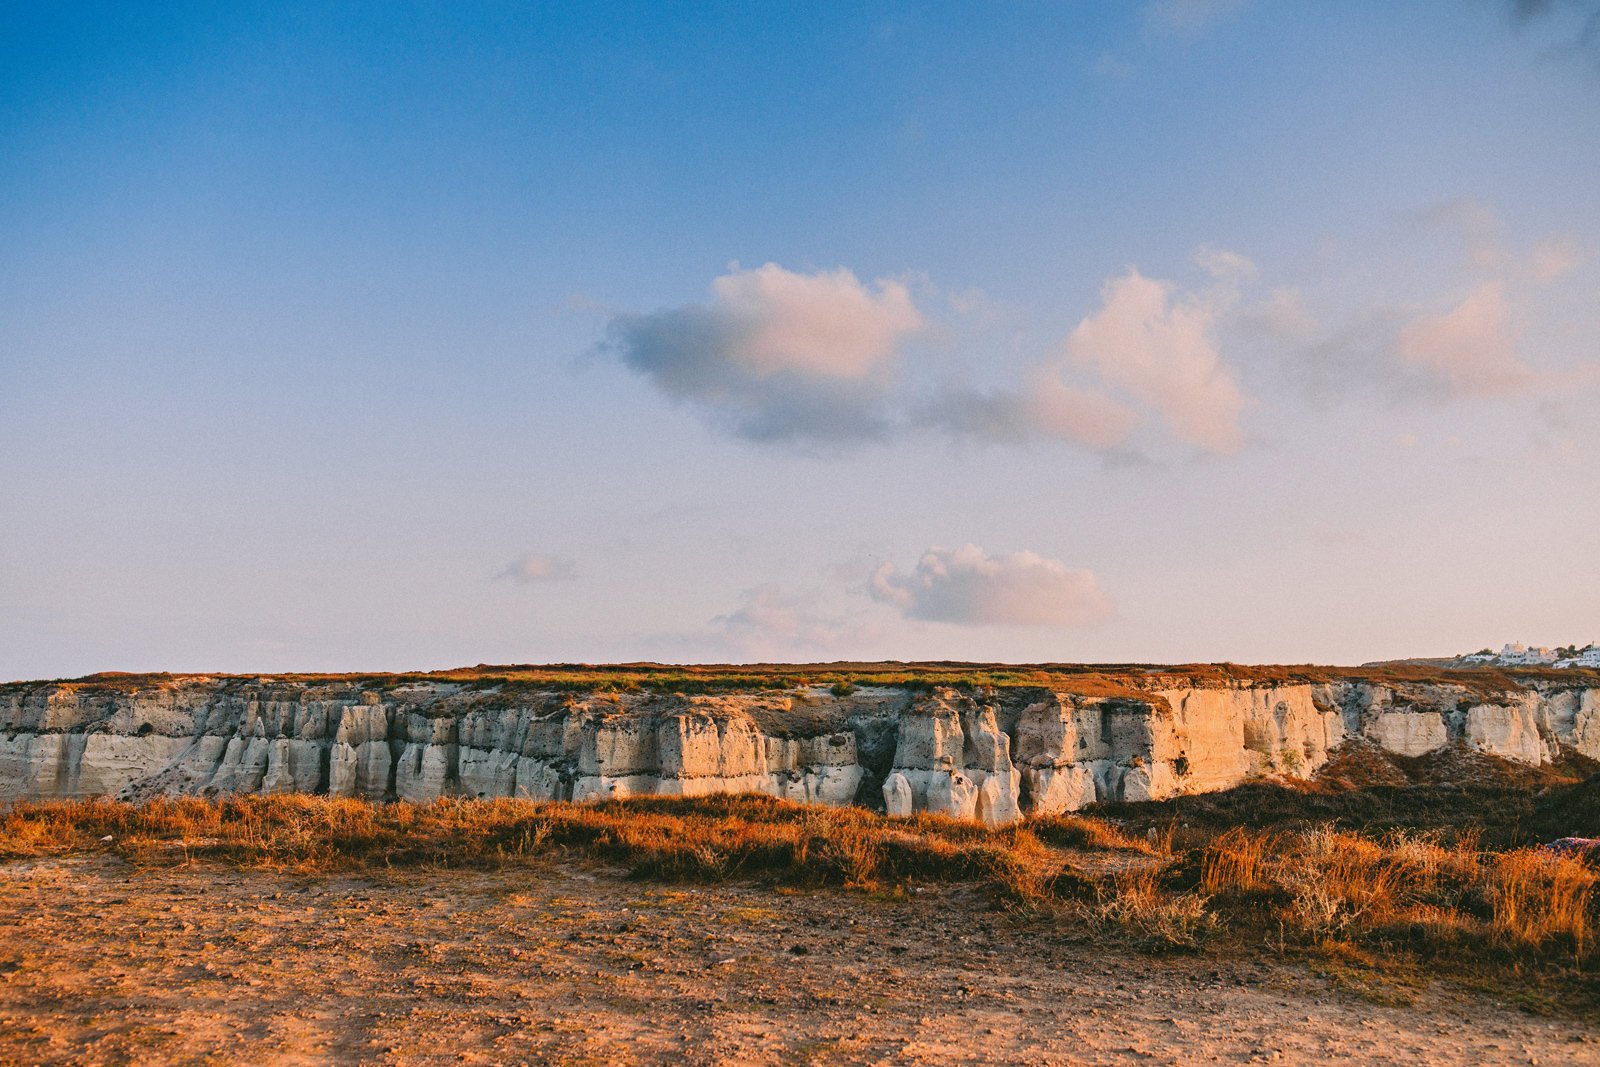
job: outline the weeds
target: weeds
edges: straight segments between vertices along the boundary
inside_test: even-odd
[[[1470,832],[1447,841],[1442,835],[1395,832],[1376,838],[1326,827],[1296,832],[1264,833],[1236,830],[1222,834],[1202,852],[1199,881],[1201,892],[1224,898],[1253,898],[1299,939],[1315,943],[1350,941],[1374,944],[1404,943],[1410,949],[1437,955],[1463,950],[1509,957],[1561,956],[1577,961],[1590,960],[1598,923],[1595,888],[1600,876],[1580,859],[1528,848],[1486,852]]]
[[[1488,866],[1487,893],[1493,908],[1492,927],[1500,937],[1514,944],[1537,947],[1553,942],[1570,944],[1575,955],[1582,956],[1591,943],[1595,928],[1594,890],[1598,879],[1596,873],[1578,859],[1541,851],[1521,849],[1494,856]]]
[[[1165,867],[1147,867],[1118,873],[1100,883],[1091,914],[1102,925],[1107,924],[1132,934],[1148,947],[1165,950],[1198,948],[1219,926],[1219,916],[1208,907],[1208,898],[1196,891],[1172,891],[1166,883]]]
[[[1293,830],[1230,829],[1186,850],[1173,850],[1169,838],[1134,837],[1098,817],[1052,815],[999,829],[928,815],[892,819],[857,808],[808,807],[766,797],[640,798],[589,804],[447,798],[419,805],[288,795],[160,799],[139,806],[103,800],[17,804],[0,815],[0,858],[104,850],[143,865],[198,859],[316,871],[392,866],[493,867],[551,858],[586,859],[622,866],[635,878],[683,883],[753,880],[798,888],[834,886],[899,897],[920,883],[962,883],[986,886],[1003,906],[1126,934],[1149,947],[1195,949],[1223,934],[1327,952],[1395,953],[1480,967],[1487,962],[1593,969],[1600,916],[1596,872],[1581,859],[1532,849],[1491,850],[1472,833],[1356,832],[1327,825]]]
[[[1268,889],[1266,854],[1271,840],[1270,836],[1235,828],[1223,834],[1203,851],[1201,859],[1201,891],[1211,896],[1226,892],[1251,893]]]
[[[1115,825],[1102,819],[1072,815],[1052,815],[1035,818],[1027,825],[1041,841],[1060,847],[1097,851],[1125,851],[1156,855],[1164,852],[1170,840],[1133,837]]]

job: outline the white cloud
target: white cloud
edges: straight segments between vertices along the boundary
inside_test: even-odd
[[[1520,30],[1542,22],[1551,22],[1551,29],[1541,35],[1549,45],[1547,53],[1552,58],[1575,59],[1596,65],[1600,70],[1600,3],[1595,0],[1576,0],[1562,4],[1549,0],[1509,0],[1512,20]]]
[[[1230,17],[1245,7],[1249,0],[1153,0],[1145,7],[1145,18],[1147,26],[1170,33],[1195,34],[1224,19]]]
[[[871,373],[893,356],[898,339],[921,328],[923,322],[904,284],[879,280],[876,293],[861,284],[852,272],[842,269],[809,275],[790,272],[770,262],[759,269],[729,273],[712,282],[713,306],[733,329],[734,341],[723,355],[759,378],[787,372],[807,376],[859,379]]]
[[[1029,551],[991,558],[981,547],[970,544],[958,549],[930,548],[911,571],[902,575],[892,563],[882,564],[871,577],[870,592],[875,599],[894,606],[907,618],[967,625],[1043,626],[1085,626],[1107,617],[1112,610],[1091,571],[1074,569]]]
[[[747,439],[838,444],[930,428],[952,436],[1015,444],[1052,440],[1077,444],[1116,459],[1142,454],[1127,445],[1143,414],[1157,415],[1175,440],[1217,453],[1237,452],[1244,441],[1238,420],[1245,401],[1230,367],[1224,364],[1213,337],[1217,324],[1238,304],[1241,288],[1257,271],[1248,258],[1225,250],[1202,247],[1193,258],[1212,278],[1203,290],[1183,291],[1133,270],[1104,284],[1101,309],[1080,322],[1058,356],[1037,363],[1019,384],[977,388],[941,388],[931,382],[932,366],[900,360],[902,347],[914,335],[939,336],[947,331],[929,326],[904,283],[885,279],[867,286],[846,270],[800,275],[772,264],[716,278],[709,303],[612,318],[607,347],[666,394],[696,407],[717,425]],[[960,296],[949,299],[951,314],[980,317],[988,303]],[[1296,311],[1284,303],[1280,318]]]
[[[497,578],[514,581],[523,584],[532,584],[540,582],[573,579],[577,574],[575,562],[564,557],[529,553],[515,559],[496,575]]]
[[[1103,381],[1158,412],[1175,438],[1216,453],[1235,453],[1244,445],[1239,419],[1245,401],[1232,371],[1222,360],[1212,333],[1227,302],[1199,294],[1176,294],[1171,284],[1146,278],[1132,268],[1126,275],[1110,280],[1102,291],[1103,308],[1080,322],[1065,343],[1065,357],[1074,366],[1093,369]]]
[[[1524,260],[1522,251],[1510,252],[1507,247],[1516,243],[1509,240],[1506,223],[1489,203],[1470,198],[1462,198],[1413,212],[1409,218],[1423,227],[1451,232],[1462,242],[1466,265],[1478,271],[1496,269],[1525,277],[1530,273],[1534,281],[1552,282],[1588,262],[1584,250],[1572,234],[1555,233],[1536,243]]]
[[[944,430],[953,436],[1020,445],[1045,438],[1073,443],[1106,453],[1122,445],[1139,420],[1137,412],[1097,390],[1064,384],[1049,367],[1036,368],[1026,391],[949,391],[917,416],[923,422]]]
[[[1146,278],[1135,269],[1105,282],[1100,310],[1082,320],[1064,343],[1062,357],[1035,365],[1022,389],[947,392],[918,416],[955,436],[1016,443],[1049,438],[1079,444],[1113,457],[1138,456],[1126,446],[1140,420],[1140,408],[1154,410],[1175,439],[1217,453],[1234,453],[1244,445],[1239,420],[1245,400],[1231,368],[1224,363],[1213,336],[1219,324],[1239,302],[1240,286],[1256,273],[1255,265],[1241,254],[1206,247],[1195,252],[1194,261],[1215,280],[1205,291],[1180,292],[1171,284]],[[1272,306],[1257,311],[1279,329],[1304,328],[1306,316],[1295,292],[1285,290]]]
[[[1533,269],[1536,279],[1542,282],[1553,281],[1584,265],[1586,257],[1577,240],[1569,235],[1558,235],[1539,242],[1533,250]]]
[[[695,405],[742,436],[758,439],[834,439],[880,435],[888,429],[884,403],[892,386],[891,366],[903,340],[923,329],[924,321],[904,283],[886,279],[867,286],[845,269],[803,275],[769,263],[753,270],[735,270],[711,283],[711,302],[638,315],[619,315],[611,321],[609,347],[668,395]]]
[[[1238,253],[1210,246],[1202,246],[1193,253],[1194,263],[1216,279],[1237,282],[1247,281],[1256,275],[1257,269],[1252,260]]]
[[[1503,283],[1489,282],[1476,287],[1459,305],[1442,314],[1421,314],[1400,331],[1395,348],[1402,360],[1424,371],[1452,392],[1464,395],[1493,395],[1517,391],[1529,383],[1532,375],[1516,354],[1516,338],[1510,305]]]
[[[1044,435],[1104,450],[1121,445],[1138,423],[1138,413],[1099,391],[1065,384],[1049,371],[1042,370],[1034,377],[1026,408],[1027,419]]]
[[[1318,407],[1357,400],[1393,403],[1397,401],[1439,396],[1439,387],[1428,374],[1396,357],[1396,338],[1403,326],[1415,317],[1415,309],[1387,307],[1364,308],[1345,321],[1306,337],[1267,337],[1274,342],[1294,342],[1281,349],[1275,344],[1270,370],[1278,376],[1279,383]],[[1250,330],[1261,324],[1240,322]]]
[[[1505,224],[1493,207],[1486,203],[1472,198],[1461,198],[1412,212],[1409,218],[1426,228],[1443,230],[1453,233],[1462,241],[1468,266],[1480,269],[1494,267],[1505,259]]]
[[[715,642],[743,660],[778,659],[800,655],[834,654],[857,655],[863,643],[874,635],[855,622],[818,614],[810,598],[784,595],[776,586],[765,585],[744,591],[738,609],[711,620],[716,632]]]
[[[1276,340],[1289,341],[1309,339],[1319,333],[1319,324],[1306,308],[1300,290],[1293,288],[1279,288],[1273,290],[1265,300],[1240,309],[1234,317],[1234,324],[1247,332]]]

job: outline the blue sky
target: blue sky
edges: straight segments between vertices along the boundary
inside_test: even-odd
[[[1344,662],[1465,650],[1514,638],[1549,643],[1600,639],[1600,460],[1590,428],[1600,391],[1600,6],[1588,0],[1387,3],[1155,0],[1145,3],[634,5],[10,5],[0,24],[0,677],[61,676],[96,670],[402,669],[481,662],[897,658]]]

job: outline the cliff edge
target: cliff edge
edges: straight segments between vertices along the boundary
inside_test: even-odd
[[[702,692],[678,691],[683,677],[563,675],[560,668],[489,668],[402,677],[109,676],[0,686],[0,799],[296,792],[421,801],[444,795],[574,800],[627,796],[759,792],[808,803],[867,806],[895,814],[930,811],[1002,825],[1024,814],[1070,811],[1098,801],[1136,801],[1224,789],[1261,776],[1310,777],[1339,745],[1356,738],[1406,756],[1457,745],[1532,765],[1547,763],[1569,750],[1600,759],[1600,678],[1591,673],[1413,672],[1272,668],[1006,668],[1004,672],[951,666],[901,679],[869,664],[830,686],[805,679],[839,665],[806,668],[701,670],[689,677]]]

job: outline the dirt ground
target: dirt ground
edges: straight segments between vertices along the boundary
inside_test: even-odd
[[[1600,1025],[1529,1015],[1494,1000],[1433,987],[1407,993],[1412,1003],[1394,1003],[1391,989],[1362,997],[1266,950],[1252,956],[1151,956],[1111,949],[1067,925],[994,911],[966,890],[932,890],[901,901],[840,892],[790,893],[751,886],[682,887],[632,882],[604,869],[547,866],[489,871],[409,871],[357,876],[303,875],[202,864],[137,869],[111,857],[93,856],[0,863],[0,1063],[501,1064],[700,1064],[1541,1063],[1600,1064]]]

